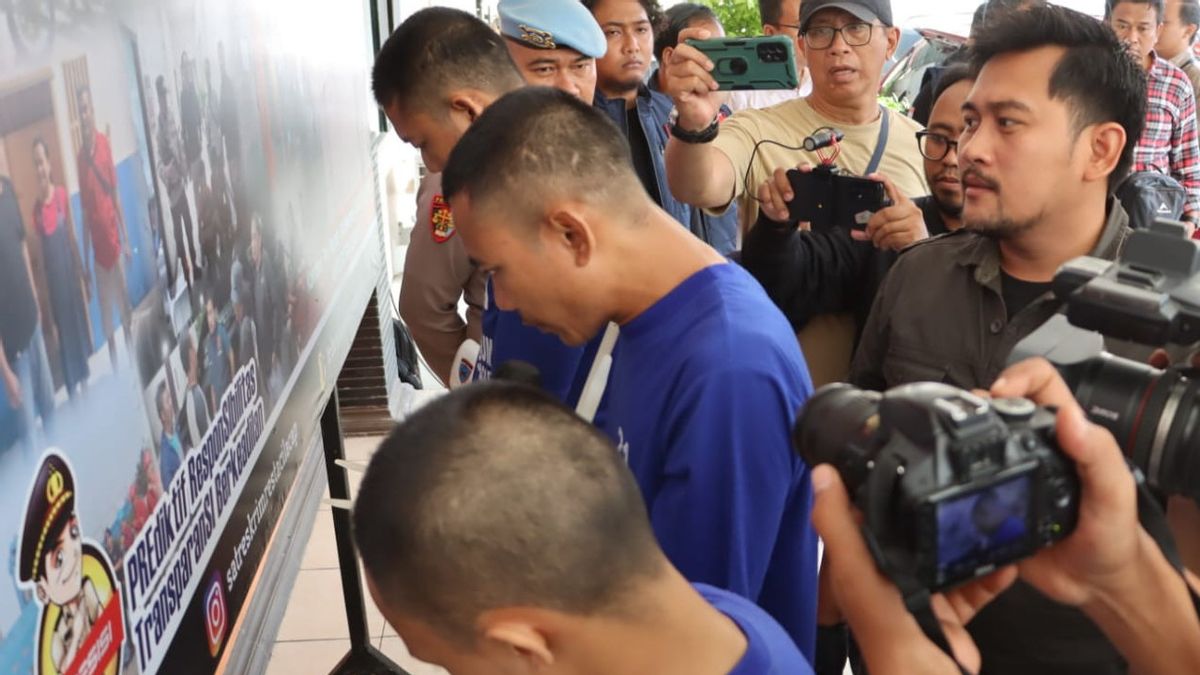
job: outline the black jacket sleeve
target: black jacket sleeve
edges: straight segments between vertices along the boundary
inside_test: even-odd
[[[747,234],[744,241],[740,262],[763,286],[772,300],[782,311],[796,330],[801,329],[813,316],[834,312],[855,311],[859,304],[873,300],[875,286],[868,280],[874,277],[876,251],[870,242],[858,242],[850,238],[848,230],[842,228],[813,232],[784,227],[761,219]]]

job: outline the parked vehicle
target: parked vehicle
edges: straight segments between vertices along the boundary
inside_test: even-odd
[[[899,109],[909,112],[920,89],[925,72],[933,67],[942,65],[950,55],[958,51],[966,43],[966,38],[960,35],[932,29],[916,29],[921,38],[915,42],[905,55],[901,57],[884,79],[880,91],[881,98],[887,99]]]

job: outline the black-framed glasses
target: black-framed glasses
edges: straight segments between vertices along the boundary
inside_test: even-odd
[[[825,49],[831,46],[835,35],[840,33],[848,46],[862,46],[869,43],[873,32],[874,25],[866,22],[854,22],[838,28],[827,26],[812,27],[802,33],[806,43],[814,49]]]
[[[945,158],[952,148],[957,152],[958,146],[958,140],[936,132],[921,131],[916,133],[921,154],[927,159],[934,161],[939,161]]]

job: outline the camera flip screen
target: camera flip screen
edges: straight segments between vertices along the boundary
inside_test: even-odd
[[[1029,513],[1031,481],[1028,473],[946,501],[937,505],[937,521],[938,525],[937,554],[939,574],[950,574],[963,569],[973,569],[984,565],[1006,561],[1025,546],[1029,533]]]

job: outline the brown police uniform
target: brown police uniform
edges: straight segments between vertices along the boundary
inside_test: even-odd
[[[406,256],[399,296],[400,315],[411,331],[418,347],[436,376],[445,382],[451,371],[455,354],[462,342],[469,338],[477,341],[481,340],[481,318],[485,295],[485,277],[470,262],[462,242],[455,229],[448,205],[441,194],[441,174],[428,174],[422,182],[418,192],[418,213]],[[468,306],[465,322],[458,308],[460,297],[464,297]]]

